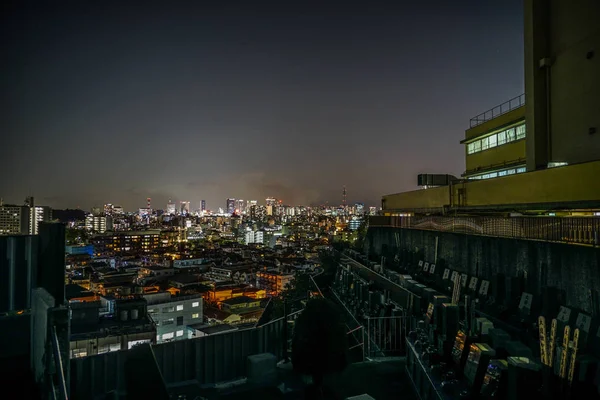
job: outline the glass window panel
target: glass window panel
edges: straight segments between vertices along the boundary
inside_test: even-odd
[[[468,154],[470,154],[474,153],[475,149],[474,143],[469,143],[471,144],[468,144],[467,150]]]
[[[506,130],[506,138],[507,142],[515,141],[516,139],[516,135],[515,128],[510,128]]]
[[[507,171],[500,171],[498,174],[498,176],[505,176],[507,175]]]
[[[507,173],[508,175],[515,174],[515,169],[511,169],[507,171]]]
[[[489,138],[486,137],[481,140],[482,142],[481,149],[484,150],[488,149],[489,147]]]
[[[179,305],[177,305],[177,311],[179,311],[183,310],[183,305],[181,304]]]
[[[488,138],[489,140],[489,147],[491,148],[496,147],[497,143],[497,136],[495,135],[493,135]]]
[[[494,173],[490,173],[489,176],[490,178],[494,178],[498,176],[497,172],[492,172]]]
[[[525,138],[526,134],[525,127],[525,125],[521,125],[516,128],[516,134],[517,140]]]
[[[517,169],[516,172],[517,173],[522,173],[526,172],[526,167],[521,167]]]
[[[474,142],[473,141],[474,148],[474,152],[478,152],[481,151],[481,142],[482,141],[478,140]]]
[[[503,131],[497,134],[497,144],[500,145],[505,144],[506,142],[506,131]]]

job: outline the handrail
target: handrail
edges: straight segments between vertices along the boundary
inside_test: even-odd
[[[54,358],[58,375],[60,393],[62,396],[62,400],[68,400],[68,395],[64,373],[62,359],[60,353],[60,349],[59,344],[55,326],[52,326],[51,336],[51,340]]]
[[[509,100],[486,111],[470,119],[470,128],[472,128],[506,113],[525,105],[525,94],[522,94]]]

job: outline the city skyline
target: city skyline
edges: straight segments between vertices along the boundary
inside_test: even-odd
[[[169,205],[173,206],[175,210],[178,210],[177,205],[181,206],[184,203],[189,203],[190,211],[210,211],[215,212],[220,208],[225,210],[227,200],[242,201],[247,205],[248,202],[256,202],[256,205],[263,206],[268,205],[266,200],[273,197],[268,197],[264,199],[240,199],[233,197],[228,197],[221,202],[224,204],[215,203],[213,206],[204,200],[193,201],[171,198],[164,204],[159,204],[153,201],[151,207],[148,207],[148,198],[142,199],[145,202],[131,208],[124,207],[117,201],[112,201],[96,202],[90,208],[76,207],[50,207],[54,209],[80,209],[87,212],[94,209],[100,209],[107,205],[120,206],[127,212],[136,212],[140,209],[151,209],[168,211]],[[343,206],[342,199],[339,203],[332,202],[305,204],[288,204],[282,199],[275,198],[282,201],[281,205],[288,207],[318,207],[322,206],[333,207],[339,207]],[[28,196],[24,201],[15,201],[12,199],[0,198],[0,205],[15,205],[19,206],[27,203]],[[373,206],[380,207],[376,204],[369,204],[362,201],[348,201],[346,205],[350,207],[360,204],[368,208]],[[46,204],[40,204],[40,206],[50,206]],[[192,205],[197,204],[197,209]]]
[[[475,1],[392,5],[380,3],[292,7],[288,4],[268,7],[240,5],[232,8],[222,6],[146,4],[144,9],[119,6],[118,12],[105,3],[101,11],[92,4],[39,6],[31,9],[19,3],[2,16],[3,43],[9,63],[3,63],[2,131],[7,152],[0,159],[0,168],[13,174],[0,182],[0,195],[14,201],[31,194],[49,207],[89,209],[102,199],[119,201],[127,210],[142,206],[147,196],[156,204],[166,204],[169,198],[195,200],[200,195],[212,206],[235,193],[260,200],[273,194],[291,204],[331,204],[340,202],[340,182],[350,187],[347,200],[379,205],[381,194],[416,189],[417,173],[448,173],[457,176],[464,172],[463,149],[458,143],[471,117],[523,92],[522,6],[518,0],[493,5]]]

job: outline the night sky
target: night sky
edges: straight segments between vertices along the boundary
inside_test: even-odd
[[[26,195],[34,195],[38,204],[61,208],[88,208],[110,202],[132,210],[144,206],[146,197],[152,197],[154,208],[165,208],[168,199],[190,201],[195,210],[204,198],[209,209],[224,207],[226,197],[263,200],[272,195],[287,204],[340,204],[343,184],[347,186],[348,200],[379,206],[381,195],[415,189],[417,173],[447,173],[459,175],[464,171],[464,150],[460,143],[471,117],[523,92],[522,0],[402,1],[366,1],[359,5],[330,1],[328,6],[285,0],[278,7],[257,1],[241,7],[227,1],[163,2],[126,8],[101,1],[93,5],[53,1],[43,6],[21,0],[2,5],[2,38],[0,138],[0,196],[8,203],[22,203]]]

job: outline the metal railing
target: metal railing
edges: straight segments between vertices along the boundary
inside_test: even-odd
[[[406,354],[405,340],[407,332],[407,325],[406,316],[392,316],[388,317],[371,317],[367,318],[367,337],[369,337],[367,351],[368,357],[387,357],[402,356]]]
[[[400,217],[388,217],[379,216],[371,218],[370,227],[388,227],[435,231],[448,232],[518,239],[580,244],[598,246],[600,237],[600,217],[481,217],[477,216],[469,217],[426,216]]]
[[[58,382],[58,393],[52,381],[51,382],[53,387],[52,394],[54,395],[54,399],[61,400],[68,400],[68,395],[67,386],[64,373],[64,370],[56,328],[54,325],[52,328],[50,335],[53,359],[55,367],[56,375],[56,379]]]
[[[525,94],[522,94],[505,102],[470,119],[470,127],[472,128],[513,110],[525,105]]]

